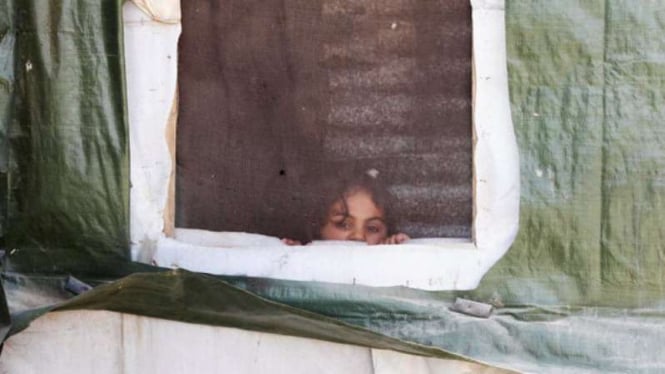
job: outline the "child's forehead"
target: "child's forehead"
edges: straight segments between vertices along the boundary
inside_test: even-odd
[[[347,194],[333,202],[330,207],[329,214],[342,215],[346,215],[355,209],[368,210],[376,210],[379,214],[383,215],[383,210],[374,200],[371,194],[367,191],[363,189],[358,189],[351,193]]]

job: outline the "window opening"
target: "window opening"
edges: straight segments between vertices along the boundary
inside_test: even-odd
[[[381,286],[399,285],[433,290],[470,289],[475,287],[488,269],[507,251],[517,232],[519,207],[519,169],[517,147],[510,117],[506,64],[504,6],[502,0],[475,0],[471,2],[473,26],[473,121],[473,238],[419,238],[398,246],[354,246],[349,241],[336,246],[322,241],[315,250],[307,246],[284,246],[278,238],[262,235],[177,228],[173,231],[173,191],[175,127],[178,99],[176,87],[178,68],[175,58],[180,31],[178,1],[172,0],[151,14],[142,13],[132,1],[123,4],[126,73],[131,156],[131,237],[133,258],[160,266],[184,268],[208,273]],[[301,171],[282,162],[276,170],[271,168],[272,178],[294,178]],[[202,157],[224,157],[223,144],[216,144],[213,151],[201,150]],[[242,14],[242,4],[238,4],[228,22],[236,22]],[[193,101],[179,112],[196,111],[200,102]],[[301,130],[315,139],[316,130],[306,126]],[[300,81],[308,82],[310,75],[300,71]],[[212,55],[204,44],[197,53]],[[210,134],[204,131],[196,134],[204,140]],[[248,139],[228,137],[240,143]],[[214,119],[220,113],[212,113],[208,119]],[[199,11],[208,11],[202,1],[202,5]],[[248,162],[242,158],[237,158],[236,162]],[[285,10],[281,16],[290,17]],[[310,115],[320,112],[304,111]],[[216,23],[212,28],[223,27]],[[210,96],[202,95],[201,101]]]
[[[394,229],[414,237],[471,237],[472,214],[471,73],[471,9],[467,0],[406,2],[387,0],[364,2],[326,0],[271,2],[249,2],[242,0],[229,0],[222,2],[192,1],[182,2],[183,30],[179,46],[179,112],[177,142],[176,226],[219,231],[241,231],[307,240],[310,235],[306,230],[313,204],[319,204],[317,185],[323,171],[355,170],[355,175],[371,169],[394,196]]]

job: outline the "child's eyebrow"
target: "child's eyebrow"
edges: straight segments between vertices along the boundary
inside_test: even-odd
[[[375,217],[372,217],[366,220],[368,221],[372,221],[377,220],[385,224],[385,219],[381,217],[377,217],[379,216]]]
[[[343,218],[352,217],[351,215],[346,212],[342,211],[335,211],[331,213],[330,218]]]

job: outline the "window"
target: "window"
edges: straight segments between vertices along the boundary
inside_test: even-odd
[[[502,2],[473,2],[473,137],[473,188],[473,209],[473,221],[457,232],[444,224],[433,222],[429,229],[414,235],[429,237],[414,240],[407,245],[391,246],[320,245],[315,247],[283,247],[278,239],[255,235],[244,235],[232,232],[209,232],[196,229],[176,229],[174,234],[168,228],[174,216],[169,207],[173,202],[171,188],[173,169],[173,133],[176,75],[178,24],[168,25],[152,20],[129,3],[125,5],[126,57],[132,154],[132,238],[135,256],[142,260],[154,259],[160,266],[174,266],[214,273],[362,284],[377,286],[403,285],[427,289],[467,289],[475,287],[481,276],[507,249],[516,234],[519,191],[518,160],[510,116],[508,99]],[[366,91],[361,99],[387,106],[386,115],[362,111],[363,106],[353,105],[357,98],[341,95],[319,100],[310,93],[321,89],[319,84],[311,83],[286,104],[270,106],[272,113],[247,113],[251,108],[237,115],[251,117],[272,116],[306,124],[333,119],[343,125],[348,116],[368,119],[369,123],[399,126],[399,121],[390,122],[400,108],[413,109],[408,105],[431,105],[431,98],[443,93],[421,95],[422,102],[398,91],[384,96],[376,91]],[[268,78],[257,77],[253,87],[243,94],[251,95],[261,91],[293,89],[277,75],[266,73]],[[298,176],[298,167],[288,163],[302,156],[285,152],[282,164],[269,165],[276,183],[294,173]],[[304,54],[295,47],[307,45],[307,38],[317,29],[310,25],[308,29],[297,32],[289,53]],[[181,116],[200,113],[198,107],[207,100],[190,98],[182,100]],[[344,132],[340,154],[355,150],[360,152],[369,148],[356,143]],[[200,159],[226,157],[226,152],[208,148],[198,152]],[[296,80],[303,82],[322,78],[311,71],[295,70]],[[358,77],[344,80],[344,74],[334,77],[339,84],[361,84],[368,81]],[[193,146],[211,135],[205,132],[187,135],[195,138],[188,143]],[[385,33],[409,26],[399,22],[389,22]],[[177,207],[180,221],[187,221],[187,205]],[[379,162],[370,155],[353,156],[368,161],[368,168]],[[301,56],[297,63],[314,69],[317,65],[306,63],[312,56]],[[320,140],[316,130],[309,127],[299,132]],[[262,160],[252,160],[250,153],[231,157],[261,164]],[[329,100],[341,100],[332,110],[320,110],[323,105],[331,105]],[[267,32],[256,36],[262,40],[280,37]],[[335,147],[327,146],[325,136],[320,144],[335,156]],[[331,51],[338,35],[326,36]],[[232,43],[229,48],[235,53],[242,53],[239,46]],[[436,197],[436,188],[420,189]],[[251,55],[247,61],[273,57]],[[343,56],[339,52],[333,55],[332,65]],[[262,144],[269,154],[275,143]],[[334,156],[322,162],[344,162]],[[199,54],[212,53],[202,45]],[[204,97],[225,93],[202,92]],[[408,38],[410,34],[406,31],[396,38]],[[471,207],[467,205],[468,215],[467,221],[471,221]],[[285,21],[284,28],[298,26]],[[394,148],[408,147],[397,141]],[[235,145],[243,138],[231,138]],[[436,110],[422,115],[433,117]],[[391,44],[390,36],[385,36],[385,43]],[[223,177],[214,175],[207,173],[208,178]],[[272,95],[260,96],[270,101]],[[467,175],[471,178],[469,159]],[[244,230],[242,225],[230,230]],[[210,55],[208,59],[224,58]],[[400,185],[391,186],[399,192]],[[324,112],[326,118],[316,118]],[[221,89],[212,85],[211,90]]]
[[[179,43],[179,108],[177,138],[176,223],[179,227],[224,231],[243,231],[307,240],[305,216],[316,210],[325,187],[318,184],[329,173],[351,168],[356,175],[368,170],[397,198],[391,216],[398,229],[414,237],[470,237],[472,208],[471,53],[471,11],[467,0],[419,1],[380,0],[369,2],[314,0],[306,2],[249,2],[242,0],[227,0],[216,3],[205,1],[183,2],[183,31]]]

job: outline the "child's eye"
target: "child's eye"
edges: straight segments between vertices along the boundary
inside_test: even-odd
[[[380,233],[381,231],[381,227],[377,226],[368,226],[367,229],[368,232],[373,233]]]
[[[342,230],[350,230],[351,228],[351,223],[347,220],[344,220],[340,221],[334,222],[335,227],[336,227]]]

